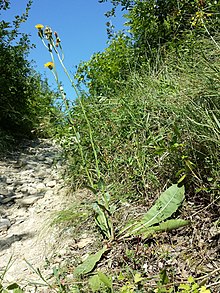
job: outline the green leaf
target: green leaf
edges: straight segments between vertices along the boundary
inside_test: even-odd
[[[214,119],[219,129],[220,129],[220,122],[214,114],[213,112],[212,114]]]
[[[120,281],[122,281],[126,278],[125,277],[122,273],[121,271],[117,279]]]
[[[182,202],[184,198],[185,189],[184,186],[180,187],[180,188],[175,184],[170,187],[164,192],[161,195],[154,205],[146,214],[143,218],[143,220],[145,223],[145,227],[148,226],[148,227],[158,223],[166,219],[172,215],[178,208]]]
[[[101,288],[100,279],[98,275],[96,275],[92,276],[89,280],[89,284],[92,291],[92,292],[96,292],[100,290]]]
[[[98,271],[96,275],[92,276],[89,280],[89,283],[91,288],[93,292],[97,292],[97,291],[101,290],[102,284],[108,288],[109,288],[111,292],[113,292],[112,281],[112,280],[103,273],[100,271]]]
[[[95,221],[96,223],[99,227],[104,235],[109,239],[113,239],[113,226],[111,221],[110,216],[106,215],[105,211],[105,207],[98,203],[95,203],[93,206],[94,211],[96,212]]]
[[[103,254],[107,251],[107,246],[104,246],[103,248],[96,253],[89,256],[88,257],[84,262],[75,268],[74,273],[76,275],[83,275],[88,273],[92,271],[97,263],[101,258]]]
[[[189,224],[190,222],[191,221],[180,219],[171,219],[152,227],[146,228],[146,229],[144,228],[138,232],[143,235],[141,236],[144,238],[146,238],[153,234],[158,232],[162,232],[171,230],[180,228],[185,226]]]
[[[187,280],[190,284],[194,283],[195,281],[195,279],[191,276],[189,276]]]
[[[183,174],[179,180],[178,179],[178,184],[179,184],[186,178],[186,174],[184,174],[184,176]]]
[[[8,286],[7,287],[8,290],[21,289],[19,285],[16,283],[12,283],[14,284],[11,284]]]
[[[160,283],[163,285],[165,285],[169,283],[169,279],[167,275],[167,273],[165,269],[164,269],[160,271]]]
[[[23,293],[25,292],[21,289],[19,288],[15,288],[17,289],[14,289],[13,293]]]
[[[141,277],[141,274],[140,273],[136,273],[134,276],[134,283],[136,284],[143,280],[145,278]]]
[[[113,290],[112,284],[112,280],[110,278],[100,271],[97,272],[97,273],[99,277],[100,281],[104,283],[106,287],[107,287],[112,290],[111,291]]]
[[[182,202],[184,198],[185,189],[183,185],[180,189],[177,185],[178,184],[174,184],[162,193],[155,203],[150,209],[143,217],[138,223],[136,222],[129,225],[124,229],[124,231],[128,230],[128,231],[124,237],[128,237],[131,235],[137,235],[143,228],[145,229],[159,223],[164,220],[171,216],[178,208]]]
[[[186,292],[190,292],[190,288],[191,286],[189,284],[181,284],[179,285],[178,289],[183,289],[183,290],[186,290]],[[188,290],[188,291],[187,291]]]

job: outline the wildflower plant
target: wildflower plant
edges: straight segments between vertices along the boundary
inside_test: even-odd
[[[83,114],[89,129],[89,136],[95,160],[95,168],[98,181],[101,176],[99,167],[98,162],[97,152],[95,146],[92,131],[92,129],[83,104],[81,98],[80,93],[77,88],[66,67],[64,64],[64,55],[61,43],[61,40],[57,32],[52,30],[49,26],[44,27],[42,24],[38,24],[35,26],[38,31],[38,35],[46,49],[49,51],[52,60],[43,65],[48,68],[53,74],[57,84],[62,100],[63,101],[68,118],[74,132],[76,142],[79,148],[80,155],[89,181],[90,186],[93,188],[94,184],[92,177],[88,169],[80,140],[80,136],[76,129],[69,105],[68,101],[67,101],[65,92],[59,80],[58,73],[56,69],[55,56],[56,55],[63,69],[71,84],[71,85],[75,92],[78,100],[80,104]]]
[[[46,63],[44,66],[48,68],[53,74],[63,101],[70,125],[73,130],[75,142],[78,148],[82,162],[82,167],[85,168],[86,175],[89,181],[90,189],[94,192],[96,199],[93,208],[96,216],[95,217],[96,223],[104,234],[110,239],[114,238],[113,226],[110,216],[109,218],[110,208],[110,197],[105,188],[104,184],[102,184],[101,175],[97,153],[93,137],[93,134],[90,122],[87,115],[80,93],[77,88],[66,67],[64,64],[64,54],[62,49],[61,40],[59,37],[57,31],[53,32],[51,28],[47,26],[44,28],[43,24],[39,24],[35,26],[38,31],[38,35],[41,39],[44,46],[49,52],[51,57],[51,61]],[[56,69],[55,59],[55,55],[56,55],[77,96],[77,100],[81,108],[83,116],[86,122],[88,127],[89,139],[93,153],[94,158],[95,162],[95,173],[97,182],[94,182],[93,177],[91,173],[93,170],[89,170],[86,158],[82,144],[80,139],[80,135],[76,128],[69,104],[66,98],[66,95],[62,86],[59,80],[58,73]]]

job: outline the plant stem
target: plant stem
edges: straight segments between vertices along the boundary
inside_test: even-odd
[[[82,146],[77,138],[78,134],[74,124],[74,122],[72,118],[71,114],[69,110],[69,106],[66,99],[65,95],[62,89],[61,88],[59,81],[57,72],[56,70],[54,57],[52,52],[50,50],[51,57],[54,64],[54,67],[52,71],[53,74],[60,92],[61,96],[68,114],[69,120],[71,124],[74,131],[75,136],[78,144],[81,158],[84,166],[85,166],[85,170],[90,184],[93,188],[93,182],[91,176],[87,167],[87,165],[84,156]]]
[[[94,142],[93,138],[91,125],[87,116],[86,113],[84,106],[82,102],[81,97],[77,88],[75,84],[71,78],[69,73],[65,66],[61,57],[53,42],[51,40],[51,44],[53,48],[57,55],[61,65],[71,84],[75,92],[80,103],[81,108],[83,112],[84,117],[87,123],[89,130],[89,135],[91,144],[93,151],[94,156],[95,158],[96,170],[98,178],[99,180],[101,176],[98,163],[98,158]],[[67,108],[69,115],[70,117],[71,115],[69,109],[69,107],[67,103],[65,103],[65,105]],[[71,119],[72,121],[72,118]]]

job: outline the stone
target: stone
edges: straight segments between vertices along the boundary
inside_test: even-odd
[[[44,179],[47,175],[47,173],[41,170],[42,171],[40,171],[37,173],[37,177],[40,179]]]
[[[15,180],[13,184],[15,188],[16,187],[17,188],[21,186],[22,184],[23,186],[23,183],[20,179],[19,177],[19,180]],[[20,175],[19,176],[20,178]]]
[[[1,184],[2,183],[6,183],[7,177],[6,176],[2,176],[1,174],[0,179]]]
[[[23,196],[25,195],[21,192],[16,192],[15,194],[15,198],[18,199],[25,197]]]
[[[14,186],[9,186],[7,187],[8,193],[10,193],[14,191]]]
[[[2,204],[6,204],[12,201],[14,201],[15,197],[11,196],[8,196],[4,198],[0,198],[0,203]]]
[[[50,165],[54,164],[53,163],[53,159],[51,158],[46,158],[46,163]]]
[[[6,190],[6,188],[0,188],[0,195],[4,195],[4,196],[8,195],[8,186]]]
[[[16,199],[16,203],[21,207],[27,207],[32,205],[40,199],[40,197],[38,196],[30,196],[20,199]]]
[[[49,189],[51,190],[47,190],[45,194],[45,197],[52,197],[54,195],[53,190]]]
[[[0,231],[7,231],[10,226],[11,226],[11,222],[7,219],[0,219]]]
[[[40,161],[44,161],[45,159],[44,155],[41,154],[37,156],[37,159]]]
[[[36,184],[35,189],[36,187],[37,191],[41,191],[45,189],[46,187],[44,183],[40,182],[41,183]]]
[[[37,192],[36,188],[35,188],[31,186],[29,187],[28,188],[27,192],[31,195],[33,195],[37,193]]]
[[[21,187],[17,189],[19,191],[23,193],[26,193],[28,191],[28,187],[24,185],[21,186]]]
[[[13,179],[9,178],[7,178],[6,181],[7,184],[12,184],[13,183]]]
[[[5,214],[5,212],[1,206],[0,207],[0,216],[4,216]]]
[[[13,263],[14,268],[6,278],[9,280],[12,274],[13,283],[27,278],[27,273],[22,262],[23,258],[28,260],[36,267],[43,268],[45,264],[42,256],[46,251],[45,246],[48,250],[59,241],[60,234],[58,228],[52,228],[51,233],[47,233],[48,226],[52,213],[60,209],[63,205],[62,196],[60,192],[61,183],[59,175],[63,168],[59,167],[55,169],[57,161],[56,157],[59,151],[57,147],[52,145],[50,140],[45,139],[32,141],[22,142],[17,152],[12,152],[9,159],[0,159],[0,247],[0,267],[6,265],[12,253],[16,256],[16,264]],[[67,255],[67,250],[61,250],[57,247],[62,257],[57,261],[59,265]],[[72,233],[69,240],[72,244]],[[15,237],[20,237],[18,242]],[[1,244],[5,245],[3,250]],[[7,242],[7,245],[3,244]]]
[[[56,180],[50,180],[52,181],[48,181],[46,184],[46,186],[51,188],[55,186],[56,184]]]

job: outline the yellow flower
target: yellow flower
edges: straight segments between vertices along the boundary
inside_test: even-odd
[[[52,62],[47,62],[47,63],[43,65],[51,70],[54,68],[54,63]]]
[[[41,24],[37,24],[36,26],[35,24],[35,28],[36,28],[40,30],[44,28],[45,27]]]

